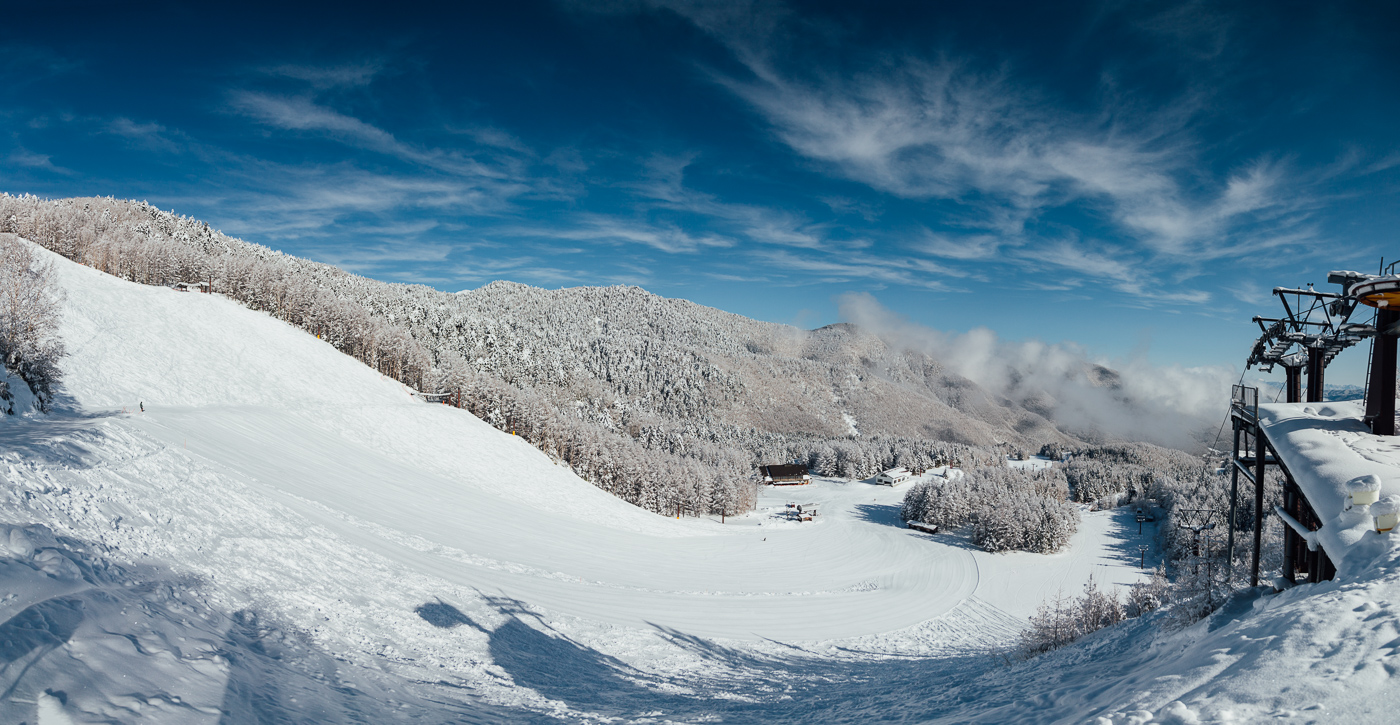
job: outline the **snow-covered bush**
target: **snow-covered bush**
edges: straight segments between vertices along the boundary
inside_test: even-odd
[[[1169,600],[1171,585],[1164,572],[1160,567],[1155,570],[1151,579],[1145,582],[1140,582],[1129,589],[1124,609],[1127,617],[1138,617],[1165,606]]]
[[[35,408],[44,412],[52,404],[55,386],[62,376],[56,363],[64,354],[64,345],[58,334],[60,291],[53,279],[52,266],[37,259],[29,245],[8,236],[0,236],[0,358],[2,362],[0,380],[0,413],[15,414],[15,396],[8,379],[12,376],[22,382],[30,391]]]
[[[1064,547],[1077,529],[1079,518],[1077,507],[1066,501],[1068,490],[1064,475],[1054,469],[1035,470],[988,467],[969,470],[961,477],[920,482],[907,491],[901,513],[903,519],[937,526],[942,529],[957,529],[972,525],[972,542],[988,551],[1021,550],[1048,554]]]
[[[1028,657],[1065,646],[1088,634],[1117,624],[1124,620],[1128,615],[1116,592],[1103,592],[1091,576],[1079,597],[1066,597],[1061,593],[1041,604],[1020,637],[1021,656]]]

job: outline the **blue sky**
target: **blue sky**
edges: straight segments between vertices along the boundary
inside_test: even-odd
[[[813,327],[839,320],[841,295],[867,293],[894,314],[946,332],[988,326],[1004,338],[1076,343],[1094,355],[1185,365],[1241,365],[1255,334],[1249,316],[1277,311],[1268,289],[1324,281],[1329,268],[1374,269],[1381,256],[1400,258],[1396,204],[1400,181],[1400,11],[1379,3],[672,3],[636,2],[465,3],[448,7],[195,7],[191,4],[32,3],[6,9],[0,43],[0,190],[49,196],[108,195],[142,199],[207,221],[228,233],[385,280],[423,283],[454,292],[502,278],[548,287],[626,283],[762,319]],[[1360,378],[1363,354],[1339,358],[1332,380]]]

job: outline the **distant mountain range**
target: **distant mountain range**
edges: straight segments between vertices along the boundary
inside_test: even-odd
[[[1356,385],[1342,385],[1324,384],[1324,398],[1329,401],[1362,400],[1365,396],[1365,387]],[[1260,389],[1261,402],[1272,402],[1283,399],[1283,384],[1276,381],[1258,381],[1258,385]]]
[[[549,391],[558,403],[581,404],[619,429],[632,425],[695,424],[829,438],[868,435],[906,436],[984,447],[1007,443],[1022,447],[1073,441],[1047,418],[1047,412],[994,397],[968,379],[946,372],[936,360],[924,354],[893,349],[881,339],[844,322],[809,331],[750,319],[683,300],[662,298],[636,287],[584,287],[549,291],[506,281],[456,295],[460,309],[470,316],[456,318],[440,344],[463,354],[474,366],[513,382]]]

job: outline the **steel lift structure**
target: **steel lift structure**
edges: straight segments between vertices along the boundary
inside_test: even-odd
[[[1372,346],[1367,377],[1364,421],[1376,435],[1395,435],[1397,340],[1400,335],[1400,275],[1395,274],[1397,263],[1374,274],[1335,270],[1328,275],[1328,283],[1342,286],[1340,292],[1318,291],[1310,284],[1303,288],[1275,288],[1272,293],[1280,300],[1285,314],[1277,318],[1253,317],[1262,333],[1252,348],[1246,365],[1267,372],[1281,366],[1285,373],[1284,394],[1288,403],[1324,402],[1325,368],[1340,352],[1370,338]],[[1254,485],[1253,550],[1251,561],[1251,586],[1259,584],[1265,485],[1268,466],[1277,466],[1283,475],[1283,511],[1310,530],[1317,530],[1322,523],[1259,424],[1259,389],[1238,384],[1232,391],[1230,418],[1232,424],[1231,489],[1227,550],[1232,562],[1238,519],[1239,478]],[[1283,575],[1284,584],[1292,584],[1302,574],[1312,583],[1334,577],[1336,569],[1320,546],[1310,550],[1302,536],[1285,525]],[[1353,315],[1362,307],[1375,309],[1371,322],[1352,322]],[[1306,373],[1306,399],[1302,381]]]

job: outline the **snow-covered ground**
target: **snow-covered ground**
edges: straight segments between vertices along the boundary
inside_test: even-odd
[[[432,722],[585,720],[631,722],[1081,721],[1101,713],[1176,712],[1172,699],[1187,699],[1184,712],[1257,714],[1291,699],[1212,682],[1220,671],[1271,663],[1275,638],[1299,654],[1308,644],[1272,620],[1201,625],[1175,636],[1137,624],[1089,638],[1102,655],[1086,660],[1078,647],[1009,668],[992,655],[1047,595],[1076,593],[1091,574],[1102,584],[1127,585],[1139,578],[1137,526],[1129,509],[1088,514],[1066,553],[987,555],[955,536],[921,534],[898,526],[902,487],[820,479],[808,486],[766,489],[756,514],[719,521],[654,516],[601,492],[524,443],[458,410],[418,402],[402,388],[306,334],[222,298],[130,284],[56,259],[67,297],[64,331],[70,350],[62,411],[0,423],[0,722]],[[1324,625],[1394,627],[1390,602],[1359,604],[1368,594],[1329,583],[1354,621]],[[1241,603],[1285,613],[1291,626],[1307,615],[1305,592]],[[789,520],[787,502],[816,505],[814,521]],[[1374,636],[1355,648],[1357,664],[1374,655]]]

